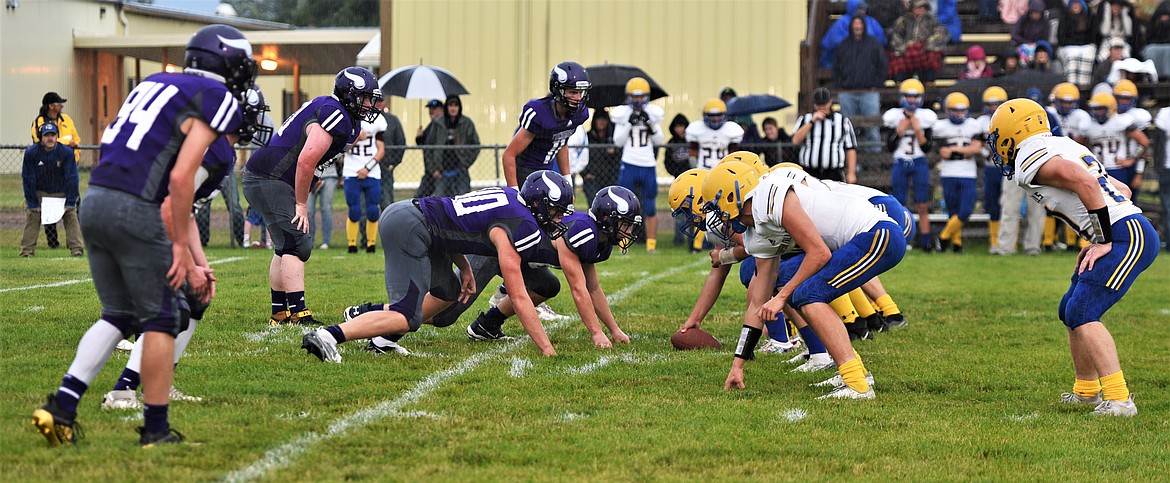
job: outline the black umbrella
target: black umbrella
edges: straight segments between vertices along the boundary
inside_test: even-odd
[[[419,64],[401,67],[388,72],[379,79],[379,84],[383,94],[403,97],[409,99],[445,99],[451,95],[465,95],[469,93],[459,81],[447,70],[438,67]]]
[[[759,95],[753,95],[741,96],[733,98],[727,103],[727,115],[734,116],[747,115],[775,111],[791,106],[789,102],[779,97],[771,95],[761,94]]]
[[[626,103],[625,85],[632,77],[643,77],[650,85],[650,101],[669,95],[652,78],[641,69],[635,66],[610,64],[605,64],[586,67],[592,85],[587,103],[588,107],[596,109],[621,105]]]

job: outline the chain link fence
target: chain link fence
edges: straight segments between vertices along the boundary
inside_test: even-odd
[[[396,200],[431,194],[449,196],[476,189],[504,184],[501,159],[506,145],[482,145],[478,146],[387,146],[386,161],[401,160],[391,171],[384,170],[382,208]],[[243,247],[245,237],[262,247],[265,239],[262,228],[253,225],[259,217],[249,217],[247,202],[239,188],[240,172],[251,150],[240,150],[238,167],[231,179],[225,180],[224,194],[195,215],[205,245],[220,247]],[[20,171],[26,146],[0,145],[0,228],[19,231],[24,226],[25,208]],[[315,246],[326,243],[339,248],[345,241],[345,221],[351,212],[346,202],[344,181],[339,179],[325,181],[334,184],[334,190],[320,189],[312,201],[318,206],[314,218]],[[889,193],[891,185],[892,158],[881,145],[872,145],[862,142],[857,157],[857,182]],[[595,162],[583,172],[591,177],[587,181],[581,174],[573,175],[573,181],[578,190],[578,209],[587,208],[587,201],[582,190],[595,180],[602,186],[616,183],[619,163],[611,162]],[[1162,212],[1158,191],[1156,173],[1147,173],[1144,188],[1135,194],[1135,200],[1159,229],[1163,231]],[[790,143],[742,144],[741,149],[764,153],[766,158],[793,162]],[[932,170],[930,211],[936,220],[945,220],[942,192],[937,170]],[[82,146],[79,150],[82,191],[87,184],[89,172],[97,161],[97,146]],[[656,201],[659,213],[669,217],[666,193],[672,178],[659,162],[660,193]],[[601,159],[606,150],[618,146],[593,144],[588,146],[570,146],[570,150],[590,149],[591,159]],[[976,184],[980,192],[973,218],[976,223],[987,220],[982,206],[982,169]],[[467,168],[453,162],[459,152],[475,154]],[[973,225],[970,234],[964,232],[964,237],[986,237],[986,231]],[[668,231],[673,224],[660,222],[661,231]],[[317,226],[328,226],[328,230],[316,230]]]

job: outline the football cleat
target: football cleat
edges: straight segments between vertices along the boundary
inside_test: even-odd
[[[760,349],[760,353],[771,354],[776,354],[789,352],[801,349],[802,345],[801,341],[797,338],[795,341],[785,342],[778,341],[769,338]]]
[[[867,327],[867,323],[864,319],[860,319],[853,323],[845,324],[849,337],[850,341],[865,340],[872,340],[874,331]]]
[[[103,401],[100,407],[105,410],[126,410],[141,409],[143,406],[137,397],[136,391],[132,389],[114,390],[105,394]]]
[[[1137,415],[1138,411],[1133,399],[1132,393],[1127,400],[1105,400],[1098,405],[1092,412],[1092,414],[1099,415],[1132,417]]]
[[[374,245],[368,245],[366,248],[366,253],[371,254],[376,253],[376,246]]]
[[[393,341],[386,340],[380,345],[371,339],[367,344],[363,350],[377,354],[382,354],[393,353],[404,356],[410,355],[410,351]]]
[[[285,310],[271,315],[269,321],[270,326],[274,327],[286,323],[291,315],[291,312]]]
[[[1074,393],[1062,393],[1060,401],[1062,404],[1079,405],[1092,405],[1096,406],[1101,404],[1103,400],[1100,392],[1091,397],[1086,397],[1080,396]]]
[[[349,245],[347,249],[347,253],[352,254],[354,254],[358,253],[358,248],[354,245]]]
[[[164,432],[154,433],[150,433],[146,432],[145,427],[139,427],[135,429],[140,435],[139,443],[141,448],[149,448],[161,444],[175,444],[184,442],[184,436],[179,432],[172,428]]]
[[[197,402],[203,402],[203,397],[193,396],[187,395],[172,386],[169,392],[169,400],[172,401]]]
[[[309,310],[304,310],[291,315],[289,323],[297,325],[308,326],[317,326],[324,325],[320,322],[315,320],[311,311]]]
[[[81,426],[75,421],[76,413],[70,414],[59,408],[54,394],[49,394],[46,403],[35,410],[32,419],[32,423],[37,429],[48,441],[51,446],[63,444],[72,444],[82,437]]]
[[[368,302],[358,305],[350,306],[343,310],[343,317],[346,322],[348,322],[361,315],[372,310],[372,304]]]
[[[791,364],[802,364],[809,360],[810,355],[806,347],[804,351],[797,355],[786,361],[786,363]]]
[[[875,313],[865,318],[861,319],[862,323],[866,326],[871,334],[875,332],[885,332],[888,328],[885,320],[880,313],[875,312]]]
[[[123,339],[118,342],[116,346],[116,350],[123,351],[133,351],[134,342],[127,339]]]
[[[341,363],[341,359],[332,336],[328,332],[323,329],[318,330],[306,333],[302,339],[302,348],[307,350],[308,353],[317,357],[323,362]]]
[[[899,314],[888,315],[890,316],[884,316],[884,325],[886,328],[886,330],[907,327],[908,323],[902,314],[898,313]]]
[[[845,385],[842,375],[838,374],[824,381],[809,384],[810,387],[830,387],[837,388]],[[866,381],[871,387],[874,386],[874,380],[871,372],[867,372],[865,378]]]
[[[539,319],[543,321],[554,321],[563,319],[568,317],[557,314],[546,303],[542,303],[535,306]]]
[[[514,338],[508,336],[498,327],[493,327],[484,321],[484,313],[481,312],[477,319],[468,326],[466,331],[469,339],[474,340],[490,341],[495,340],[510,340]]]
[[[830,399],[847,399],[870,400],[875,398],[876,396],[875,392],[872,386],[864,393],[857,391],[845,385],[842,385],[825,395],[818,397],[817,400]]]
[[[825,353],[819,353],[817,354],[811,354],[806,362],[800,366],[795,368],[790,372],[814,372],[837,367],[829,354]]]

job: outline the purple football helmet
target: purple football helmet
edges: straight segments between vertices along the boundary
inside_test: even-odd
[[[601,189],[595,196],[589,211],[591,217],[596,221],[601,232],[605,234],[610,241],[618,246],[624,252],[631,246],[637,238],[637,230],[643,221],[640,203],[635,194],[628,189],[620,186],[611,186]]]
[[[274,131],[273,121],[267,113],[270,109],[259,87],[253,86],[244,93],[242,101],[244,123],[239,132],[240,138],[238,142],[241,145],[252,144],[258,146],[267,146]]]
[[[335,79],[334,94],[350,114],[357,119],[372,123],[381,112],[373,105],[383,98],[376,78],[372,72],[362,67],[353,66],[340,70]]]
[[[185,68],[211,73],[222,77],[226,86],[238,98],[252,85],[257,72],[257,65],[252,56],[252,45],[237,28],[220,24],[214,24],[199,29],[188,42],[185,55]]]
[[[570,183],[563,175],[551,170],[540,170],[532,173],[527,177],[520,190],[520,197],[531,212],[543,231],[552,239],[558,238],[566,232],[567,226],[558,220],[563,216],[573,213],[574,190]]]
[[[550,73],[549,88],[550,95],[570,112],[574,113],[581,109],[586,109],[585,105],[592,85],[589,79],[588,73],[584,67],[575,62],[568,61],[557,64]],[[565,95],[566,89],[582,90],[583,94],[579,101],[570,100]]]

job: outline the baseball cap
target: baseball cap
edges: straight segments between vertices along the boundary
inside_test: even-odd
[[[50,122],[46,122],[41,126],[40,133],[42,136],[49,133],[59,134],[58,128],[56,124]]]
[[[827,88],[823,87],[817,87],[812,93],[812,100],[814,104],[819,105],[829,104],[831,101],[831,96],[830,92]]]
[[[46,105],[54,103],[64,103],[68,101],[61,97],[58,93],[54,92],[48,92],[43,96],[42,101],[42,105]]]
[[[438,108],[443,106],[443,102],[437,99],[432,99],[426,103],[424,107],[431,108]]]
[[[733,97],[737,97],[737,93],[736,92],[733,88],[729,87],[724,87],[720,92],[720,97],[728,96]]]
[[[1109,48],[1125,48],[1125,43],[1124,39],[1117,37],[1111,37],[1109,40]]]
[[[981,60],[986,58],[986,53],[983,47],[979,45],[975,45],[970,47],[967,51],[967,56],[968,60]]]
[[[911,2],[911,8],[917,7],[919,6],[923,6],[927,7],[928,11],[930,9],[930,5],[928,0],[914,0],[912,1]]]

